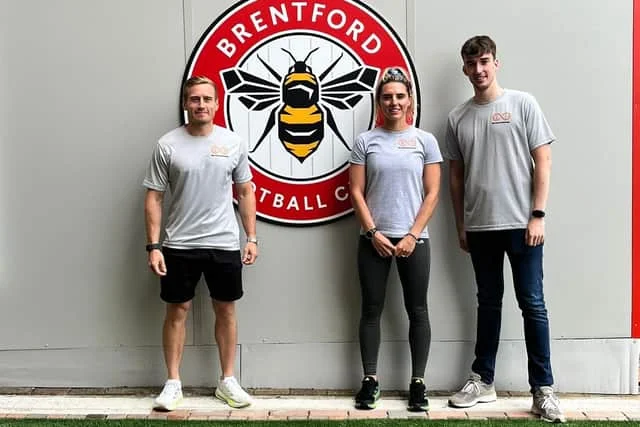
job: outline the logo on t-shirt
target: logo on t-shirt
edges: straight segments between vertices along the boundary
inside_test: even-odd
[[[277,0],[244,0],[236,3],[214,21],[202,36],[193,51],[185,71],[184,79],[202,74],[210,78],[217,84],[220,106],[214,123],[230,128],[248,141],[250,165],[256,192],[257,214],[262,219],[287,225],[315,225],[338,219],[352,212],[348,190],[348,161],[353,142],[359,134],[374,126],[374,88],[382,70],[391,66],[400,66],[409,71],[416,94],[420,93],[413,65],[403,43],[380,15],[359,0],[335,0],[292,2]]]
[[[511,122],[511,118],[512,116],[510,112],[496,112],[492,114],[491,119],[491,124],[509,123]]]
[[[417,140],[414,136],[414,138],[398,138],[395,143],[398,148],[403,149],[415,149],[417,146]]]
[[[226,146],[216,145],[215,144],[210,147],[210,152],[212,156],[216,156],[227,157],[229,156],[229,150]]]

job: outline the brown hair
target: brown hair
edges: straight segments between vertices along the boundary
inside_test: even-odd
[[[496,45],[494,41],[488,36],[484,35],[477,35],[467,40],[463,45],[461,49],[461,55],[463,58],[468,57],[474,57],[482,55],[490,52],[495,60],[496,56]]]

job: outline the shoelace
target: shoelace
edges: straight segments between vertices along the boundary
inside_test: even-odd
[[[550,409],[552,409],[557,410],[559,407],[559,403],[556,398],[552,395],[544,395],[540,407],[545,410]]]
[[[478,384],[477,381],[472,380],[468,380],[464,387],[462,389],[463,392],[470,393],[479,393],[480,389]]]
[[[226,385],[231,394],[236,397],[244,395],[245,393],[235,378],[232,378],[226,381]]]

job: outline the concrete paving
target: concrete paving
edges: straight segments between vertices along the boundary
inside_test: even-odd
[[[114,419],[131,418],[203,420],[237,419],[256,420],[385,418],[398,419],[416,418],[431,419],[510,419],[535,418],[530,412],[531,398],[527,396],[500,396],[496,402],[482,404],[466,409],[448,408],[446,395],[430,397],[431,410],[427,413],[413,413],[406,410],[406,399],[397,396],[383,397],[377,409],[370,411],[354,410],[352,398],[345,396],[283,395],[254,397],[254,405],[244,409],[233,409],[209,395],[186,396],[178,410],[169,413],[153,411],[153,394],[124,396],[99,394],[91,395],[77,395],[68,393],[58,395],[9,393],[0,395],[0,418],[81,418]],[[640,421],[640,395],[619,396],[560,394],[561,405],[569,420],[595,420]]]

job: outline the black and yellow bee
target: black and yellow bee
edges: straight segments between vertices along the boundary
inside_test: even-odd
[[[351,150],[338,128],[331,107],[341,110],[353,109],[364,98],[363,94],[372,93],[379,71],[373,67],[361,66],[324,84],[323,80],[342,58],[343,53],[320,75],[316,76],[306,62],[318,48],[311,50],[303,61],[298,61],[289,50],[282,48],[294,61],[284,78],[257,55],[258,59],[280,84],[276,84],[240,69],[230,69],[221,73],[227,94],[240,94],[239,100],[249,111],[261,111],[277,103],[270,113],[264,130],[251,152],[255,152],[275,125],[277,113],[278,123],[278,136],[286,150],[302,163],[307,158],[316,151],[324,136],[324,120],[348,150]]]

